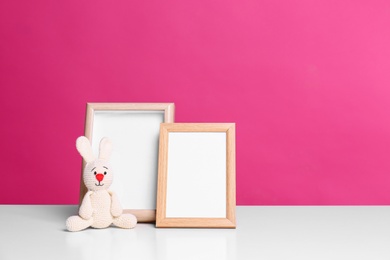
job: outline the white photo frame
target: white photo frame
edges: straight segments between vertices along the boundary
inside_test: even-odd
[[[157,175],[158,165],[158,148],[160,123],[168,122],[170,123],[174,122],[174,103],[88,103],[87,108],[85,128],[85,136],[90,140],[94,153],[97,154],[99,144],[101,137],[109,137],[113,144],[113,152],[111,158],[111,163],[114,170],[114,181],[110,188],[117,193],[125,213],[129,213],[134,214],[137,218],[138,222],[155,222],[156,212]],[[87,190],[81,179],[80,198],[80,204]],[[83,160],[83,169],[86,163]]]
[[[194,227],[217,228],[236,228],[235,215],[236,198],[235,181],[235,123],[184,123],[172,124],[162,123],[160,130],[159,163],[156,223],[156,227]]]

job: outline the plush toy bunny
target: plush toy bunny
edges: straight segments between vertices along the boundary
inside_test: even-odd
[[[137,220],[135,216],[131,214],[122,214],[122,209],[117,196],[114,192],[108,190],[113,180],[113,173],[108,160],[111,154],[112,144],[108,138],[103,138],[100,143],[99,152],[99,158],[96,159],[93,154],[91,145],[89,141],[86,137],[82,136],[77,139],[76,144],[77,149],[86,162],[83,174],[83,179],[88,191],[85,195],[79,210],[79,216],[72,216],[67,219],[66,226],[69,231],[79,231],[89,227],[98,228],[106,228],[112,224],[122,228],[131,228],[135,227]]]

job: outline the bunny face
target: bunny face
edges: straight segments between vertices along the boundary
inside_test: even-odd
[[[95,191],[108,189],[112,183],[113,179],[113,172],[110,164],[108,160],[111,154],[112,146],[111,141],[107,138],[103,138],[100,143],[99,150],[99,158],[95,158],[92,152],[92,148],[89,141],[86,137],[82,136],[77,139],[76,144],[77,149],[81,155],[87,163],[84,169],[83,178],[85,184],[88,190]]]
[[[84,168],[83,179],[85,184],[88,189],[94,191],[108,189],[112,183],[113,179],[113,172],[111,166],[107,160],[98,159],[90,163],[87,163],[86,167]]]

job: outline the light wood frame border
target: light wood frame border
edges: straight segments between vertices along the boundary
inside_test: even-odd
[[[173,124],[163,123],[160,126],[159,155],[157,202],[156,227],[168,228],[171,227],[183,227],[220,228],[235,228],[236,226],[235,210],[236,204],[236,183],[235,174],[236,170],[235,159],[235,123],[177,123]],[[166,218],[166,211],[167,178],[168,160],[168,138],[170,132],[226,132],[226,179],[227,183],[226,194],[226,218]]]
[[[174,123],[174,114],[175,108],[174,103],[87,103],[86,111],[85,128],[85,135],[91,142],[92,138],[92,131],[95,111],[160,111],[164,111],[164,122],[170,123]],[[156,210],[134,209],[124,209],[123,212],[128,213],[134,214],[137,218],[138,222],[142,223],[153,222],[156,220]],[[83,160],[81,177],[80,188],[80,196],[79,200],[80,206],[84,196],[88,190],[85,185],[82,178],[83,170],[85,166],[85,161]]]

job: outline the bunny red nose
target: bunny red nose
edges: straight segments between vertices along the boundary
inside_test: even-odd
[[[103,174],[99,173],[95,176],[96,178],[100,183],[103,179],[104,177],[104,175]]]

